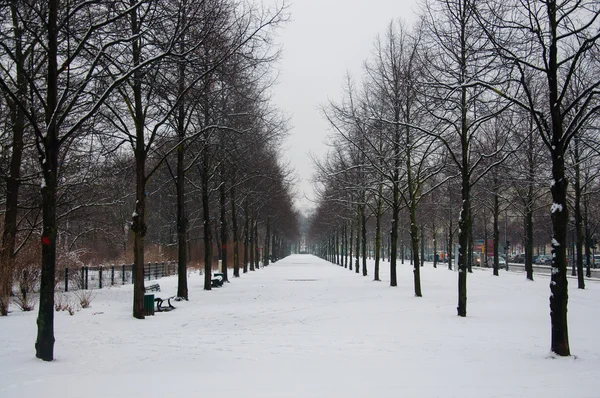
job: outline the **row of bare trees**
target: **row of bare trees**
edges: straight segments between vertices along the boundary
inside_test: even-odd
[[[133,317],[143,319],[143,266],[148,240],[165,248],[175,247],[178,260],[178,296],[188,300],[187,269],[192,247],[202,246],[206,290],[210,290],[212,265],[218,253],[225,273],[232,265],[235,276],[288,254],[298,232],[288,169],[278,161],[280,144],[287,131],[286,119],[270,101],[274,62],[280,54],[273,42],[274,32],[287,18],[286,4],[270,6],[231,0],[200,0],[44,1],[1,1],[0,21],[1,157],[2,188],[5,200],[0,267],[0,312],[8,314],[20,249],[30,244],[41,248],[41,269],[36,357],[50,361],[54,356],[54,294],[58,253],[88,251],[107,262],[126,252],[132,253],[134,268]]]
[[[521,220],[528,278],[533,279],[532,267],[534,215],[544,209],[551,224],[552,269],[550,302],[552,331],[551,350],[559,355],[570,355],[567,328],[567,234],[570,224],[576,233],[576,270],[579,288],[584,288],[583,250],[589,267],[597,218],[592,209],[599,185],[597,160],[600,93],[600,4],[593,1],[523,1],[423,0],[418,21],[412,27],[400,22],[390,24],[384,36],[377,37],[371,57],[365,62],[363,78],[358,85],[348,76],[341,100],[324,107],[323,112],[332,129],[332,150],[326,159],[318,163],[317,184],[320,199],[310,230],[311,249],[339,264],[352,267],[352,254],[356,256],[355,269],[366,275],[367,219],[374,216],[374,277],[378,280],[382,237],[389,233],[390,285],[395,287],[400,224],[408,230],[414,270],[414,295],[423,295],[419,270],[424,252],[423,231],[428,228],[435,243],[442,230],[449,254],[458,234],[458,316],[467,316],[467,275],[472,263],[475,215],[484,226],[484,235],[491,218],[494,275],[498,275],[500,250],[509,243],[500,241],[501,215]],[[452,256],[448,256],[448,266],[452,269]],[[569,209],[575,214],[570,221]]]

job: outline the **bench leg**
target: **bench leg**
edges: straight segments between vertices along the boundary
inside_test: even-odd
[[[175,309],[175,308],[170,302],[171,298],[169,298],[168,301],[168,305],[170,309]]]

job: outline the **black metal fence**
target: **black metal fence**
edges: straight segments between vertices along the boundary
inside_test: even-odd
[[[57,270],[57,284],[56,289],[64,291],[86,289],[100,289],[110,286],[129,284],[133,284],[133,275],[134,265],[130,264],[112,265],[104,265],[74,268],[67,267],[62,270]],[[144,265],[144,280],[158,279],[163,277],[177,274],[177,261],[167,261],[165,262],[150,262]]]

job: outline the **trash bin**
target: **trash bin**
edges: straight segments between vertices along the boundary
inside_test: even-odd
[[[145,294],[144,297],[144,315],[147,316],[154,315],[154,294]]]

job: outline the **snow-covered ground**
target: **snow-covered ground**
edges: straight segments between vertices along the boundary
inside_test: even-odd
[[[37,310],[28,314],[16,311],[0,319],[0,397],[240,397],[480,397],[600,397],[600,283],[590,281],[583,292],[570,283],[569,330],[573,358],[557,358],[549,354],[550,329],[548,276],[539,276],[535,282],[526,281],[522,274],[502,273],[500,277],[491,276],[491,270],[477,270],[468,276],[468,318],[456,317],[457,274],[442,267],[434,270],[428,262],[422,270],[423,299],[413,297],[412,270],[408,264],[399,267],[399,287],[389,288],[387,262],[382,269],[382,282],[372,282],[372,267],[367,278],[308,255],[294,255],[211,291],[202,291],[202,276],[190,275],[190,302],[175,303],[176,310],[139,320],[131,318],[132,285],[98,290],[91,307],[70,316],[65,312],[55,314],[55,362],[46,363],[34,358]],[[176,293],[176,277],[159,279],[163,296]]]

